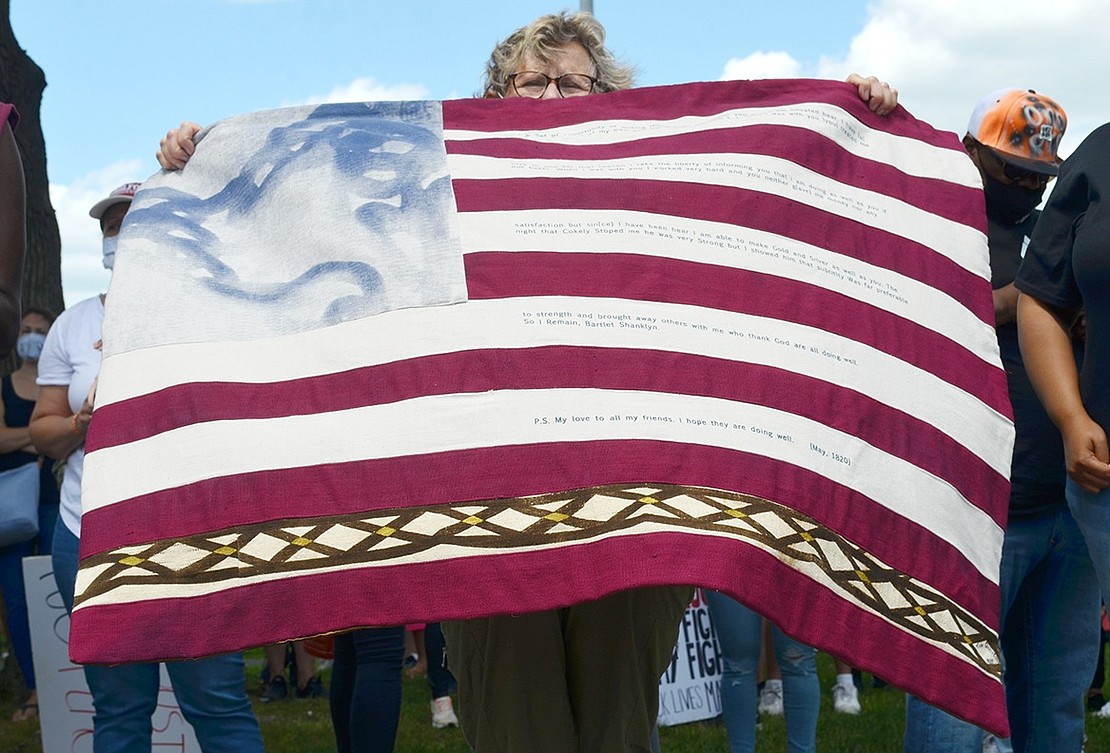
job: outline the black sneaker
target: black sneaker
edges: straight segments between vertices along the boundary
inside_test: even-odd
[[[296,694],[296,698],[321,698],[325,696],[325,691],[321,680],[314,675],[306,684],[304,688],[297,687]]]
[[[288,693],[286,682],[284,676],[278,675],[273,678],[262,692],[260,698],[261,702],[267,702],[283,700],[287,697]]]

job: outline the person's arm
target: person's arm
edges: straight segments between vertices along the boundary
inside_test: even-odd
[[[5,414],[4,403],[0,400],[0,455],[19,451],[36,452],[30,439],[29,427],[8,427],[5,420]]]
[[[68,396],[68,386],[41,386],[38,399],[32,414],[29,427],[32,441],[40,453],[56,460],[64,459],[84,443],[93,408],[87,399],[79,412],[75,414],[70,411]]]
[[[1017,313],[1017,304],[1019,293],[1015,285],[1011,283],[1000,288],[992,290],[992,298],[996,327],[1016,321]]]
[[[895,109],[898,99],[898,93],[896,89],[873,76],[865,77],[852,72],[846,79],[846,83],[856,86],[860,99],[868,104],[869,109],[879,115],[884,116],[889,114]]]
[[[25,189],[23,168],[12,129],[6,121],[0,124],[0,358],[7,356],[17,340],[20,323],[20,300],[26,243],[25,226]]]
[[[1080,394],[1078,372],[1073,353],[1069,326],[1057,312],[1046,303],[1023,293],[1019,298],[1017,310],[1020,347],[1027,372],[1035,390],[1050,417],[1060,430],[1064,441],[1066,469],[1073,480],[1089,492],[1096,493],[1110,486],[1110,449],[1105,431],[1087,413]]]
[[[156,153],[156,158],[163,169],[170,171],[182,169],[195,151],[195,145],[194,138],[201,129],[200,125],[186,121],[177,128],[169,130],[166,136],[160,142],[159,149]]]

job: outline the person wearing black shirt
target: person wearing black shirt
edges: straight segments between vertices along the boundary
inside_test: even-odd
[[[1065,501],[1064,443],[1034,391],[1019,346],[1017,315],[1018,290],[1014,283],[1035,226],[1042,222],[1036,209],[1047,185],[1060,169],[1057,150],[1066,125],[1066,114],[1053,99],[1031,91],[1011,89],[989,93],[975,108],[963,143],[983,178],[996,330],[1002,363],[1005,367],[1016,432],[1011,468],[1011,495],[1000,570],[1001,619],[1000,640],[1003,652],[1004,679],[1014,752],[1079,753],[1082,748],[1086,688],[1098,648],[1099,589],[1087,545]],[[905,751],[982,751],[982,731],[914,699],[908,701]],[[1069,332],[1057,357],[1074,365],[1082,347]]]
[[[1021,346],[1033,385],[1062,434],[1068,475],[1066,494],[1069,506],[1086,539],[1105,599],[1110,593],[1110,456],[1106,433],[1110,423],[1110,269],[1110,203],[1106,199],[1110,186],[1110,124],[1105,124],[1087,137],[1060,169],[1060,178],[1038,226],[1016,284],[1021,293],[1019,312]],[[1060,355],[1068,349],[1069,335],[1078,317],[1086,329],[1086,352],[1080,368]]]

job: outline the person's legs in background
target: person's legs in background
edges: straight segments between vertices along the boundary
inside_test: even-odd
[[[427,675],[431,696],[431,723],[434,728],[441,729],[450,726],[458,726],[459,722],[452,703],[451,694],[455,687],[455,680],[448,666],[444,637],[439,623],[428,623],[423,633],[425,654],[427,665]]]
[[[13,714],[12,721],[21,721],[37,716],[37,698],[31,648],[31,640],[28,618],[28,609],[22,569],[22,559],[35,553],[35,541],[31,540],[0,548],[0,593],[2,593],[8,638],[29,695],[26,702]]]
[[[140,663],[111,666],[85,665],[84,672],[93,700],[93,753],[150,753],[152,733],[151,717],[156,707],[159,690],[159,669],[156,663]],[[78,540],[63,523],[56,526],[52,557],[55,580],[67,612],[72,611],[78,565]]]
[[[757,684],[759,691],[757,710],[759,715],[780,716],[784,714],[782,675],[775,656],[774,643],[772,633],[773,627],[771,623],[764,618],[762,625],[762,639],[759,675],[763,680]]]
[[[657,722],[659,703],[659,679],[670,663],[686,609],[693,596],[693,588],[685,586],[650,586],[620,591],[599,599],[572,606],[566,610],[564,633],[567,669],[566,680],[577,730],[579,751],[642,751],[650,749],[651,736]]]
[[[441,626],[446,641],[449,664],[458,683],[459,697],[458,718],[467,742],[476,753],[499,753],[518,750],[536,753],[577,753],[577,733],[566,682],[566,663],[563,634],[563,610],[548,611],[443,622]]]
[[[333,670],[330,697],[330,706],[338,753],[391,753],[395,742],[401,706],[401,669],[404,647],[404,626],[364,628],[337,635],[334,642]]]
[[[186,720],[192,725],[198,741],[204,753],[263,753],[263,746],[259,725],[245,690],[245,668],[242,653],[231,653],[195,660],[167,662],[166,665],[176,699]]]
[[[725,723],[730,753],[752,753],[755,748],[756,724],[756,674],[762,640],[762,617],[728,596],[718,592],[706,590],[705,594],[721,652],[722,672],[720,680],[722,716]]]
[[[776,655],[783,678],[784,710],[789,753],[815,753],[817,724],[820,704],[820,682],[817,674],[816,650],[789,637],[776,626],[772,626]]]
[[[906,694],[906,720],[903,744],[903,753],[982,753],[983,733],[981,729],[911,695]]]
[[[833,657],[836,671],[836,679],[832,689],[833,707],[835,712],[855,715],[861,712],[858,689],[856,685],[852,666],[837,657]]]

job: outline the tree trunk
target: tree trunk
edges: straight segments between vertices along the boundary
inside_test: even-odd
[[[36,305],[60,313],[64,306],[61,281],[60,257],[61,245],[58,223],[50,200],[46,161],[46,152],[40,117],[41,101],[46,82],[42,69],[29,57],[16,40],[10,21],[10,0],[0,0],[0,101],[15,104],[21,118],[15,132],[25,174],[27,209],[27,250],[23,283],[23,303]]]

